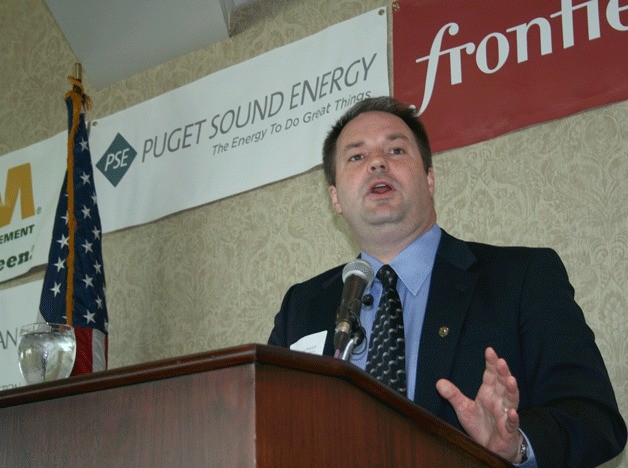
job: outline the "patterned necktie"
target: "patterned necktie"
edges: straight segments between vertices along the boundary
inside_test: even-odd
[[[405,345],[402,308],[400,299],[396,288],[397,274],[389,265],[383,265],[377,273],[377,278],[383,283],[383,290],[374,324],[367,356],[366,371],[387,385],[405,396],[406,392]]]

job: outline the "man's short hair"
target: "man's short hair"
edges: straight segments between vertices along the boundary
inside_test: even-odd
[[[323,168],[328,185],[335,185],[336,167],[336,157],[337,141],[341,132],[348,123],[362,113],[374,111],[390,113],[402,119],[414,134],[423,162],[424,167],[427,172],[432,166],[432,157],[430,145],[427,133],[422,122],[416,115],[416,110],[403,103],[390,97],[383,96],[381,97],[368,98],[355,104],[333,125],[326,138],[323,145]]]

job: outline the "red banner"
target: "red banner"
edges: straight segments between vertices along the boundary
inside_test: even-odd
[[[626,99],[628,94],[628,4],[625,0],[398,0],[393,7],[394,96],[417,107],[426,126],[435,152],[462,146],[485,140],[528,125],[566,116],[585,109]]]

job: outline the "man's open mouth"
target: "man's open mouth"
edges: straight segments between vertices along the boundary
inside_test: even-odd
[[[370,193],[378,194],[382,194],[392,190],[392,187],[388,184],[384,182],[379,182],[373,185],[372,185],[370,189]]]

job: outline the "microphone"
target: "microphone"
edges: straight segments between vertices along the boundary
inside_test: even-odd
[[[342,277],[344,284],[340,305],[337,311],[336,318],[336,325],[334,339],[334,343],[335,349],[342,352],[351,338],[353,317],[357,317],[362,304],[361,297],[365,289],[369,287],[372,283],[374,278],[374,271],[371,265],[367,261],[360,259],[355,259],[347,264],[344,268],[342,273]]]

